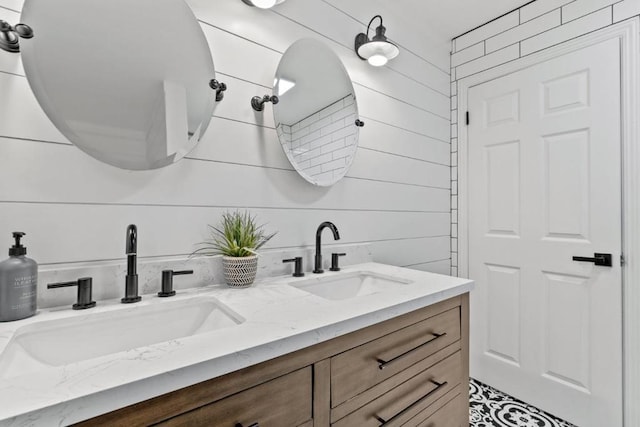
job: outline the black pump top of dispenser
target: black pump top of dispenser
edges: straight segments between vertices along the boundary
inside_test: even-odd
[[[15,239],[15,243],[9,250],[9,256],[19,256],[26,255],[27,251],[27,248],[23,246],[20,242],[21,238],[27,234],[23,232],[13,232],[13,238]]]

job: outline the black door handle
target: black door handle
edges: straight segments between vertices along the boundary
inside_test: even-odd
[[[575,256],[572,258],[574,261],[587,262],[592,262],[598,266],[603,266],[612,267],[612,255],[604,253],[594,253],[594,258],[586,257]]]

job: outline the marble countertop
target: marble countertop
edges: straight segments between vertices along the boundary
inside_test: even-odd
[[[173,298],[160,298],[149,294],[135,306],[156,305],[197,297],[214,297],[244,321],[234,326],[56,367],[50,367],[7,378],[0,376],[0,426],[38,426],[67,425],[178,389],[229,373],[357,330],[470,291],[474,283],[469,280],[374,263],[365,263],[344,268],[340,273],[328,272],[320,276],[309,274],[304,278],[278,277],[262,280],[245,289],[233,289],[223,285],[213,285],[182,291]],[[392,292],[382,292],[341,300],[328,300],[288,285],[303,280],[316,280],[355,271],[366,271],[404,279],[413,282]],[[99,301],[99,306],[88,311],[71,311],[70,306],[41,310],[32,318],[0,324],[0,355],[6,348],[15,332],[25,326],[51,320],[86,316],[95,313],[117,316],[121,310],[130,306],[113,301]]]

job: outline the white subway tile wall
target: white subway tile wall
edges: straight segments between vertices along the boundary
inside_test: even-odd
[[[493,52],[513,44],[515,40],[522,40],[538,34],[543,31],[559,26],[561,23],[561,14],[560,9],[556,9],[525,23],[490,38],[485,41],[487,53]]]
[[[354,96],[350,94],[341,99],[305,118],[299,122],[289,125],[278,123],[276,127],[278,133],[286,142],[285,153],[291,162],[297,166],[299,172],[313,183],[332,181],[339,179],[345,174],[345,168],[350,165],[357,149],[358,128],[355,124],[356,116],[356,109]]]
[[[456,38],[455,43],[456,53],[466,48],[483,41],[493,36],[516,26],[520,24],[519,19],[519,11],[516,10],[495,19],[479,27]]]
[[[613,18],[614,22],[619,22],[634,16],[640,15],[640,1],[623,1],[613,5]]]
[[[537,17],[555,10],[560,10],[560,8],[566,4],[567,4],[572,2],[576,0],[537,0],[520,8],[520,23],[523,24],[528,21]]]
[[[485,55],[485,45],[484,41],[483,41],[476,44],[456,52],[452,54],[451,61],[452,68],[461,64],[465,63],[482,56]]]
[[[458,178],[457,166],[458,162],[458,127],[466,126],[465,121],[457,121],[452,118],[458,115],[458,80],[482,72],[497,66],[523,57],[566,41],[611,25],[626,19],[640,15],[640,0],[536,0],[499,18],[460,36],[452,40],[451,67],[452,82],[451,87],[452,104],[451,161],[451,219],[452,223],[451,238],[451,255],[452,275],[458,275],[458,214],[457,210]]]
[[[456,67],[456,75],[458,80],[470,75],[474,74],[494,66],[511,61],[519,57],[520,53],[519,43],[515,43],[506,47],[488,54],[476,59],[460,65],[461,66]]]
[[[611,6],[597,11],[568,22],[563,20],[563,25],[554,28],[548,31],[542,32],[532,37],[525,39],[520,42],[522,56],[530,54],[579,36],[612,24],[612,13]]]

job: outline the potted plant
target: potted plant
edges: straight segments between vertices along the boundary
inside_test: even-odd
[[[222,255],[223,269],[226,282],[230,287],[242,288],[250,286],[256,278],[258,256],[257,251],[277,233],[265,234],[264,225],[256,225],[255,217],[246,212],[233,211],[223,213],[220,227],[209,226],[211,238],[201,243],[201,247],[195,250],[193,255],[201,254],[209,256]]]

